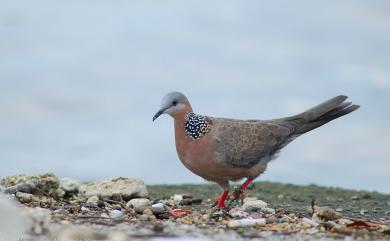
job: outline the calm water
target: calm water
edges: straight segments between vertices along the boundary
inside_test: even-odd
[[[60,175],[86,180],[117,176],[139,177],[150,183],[198,183],[204,180],[188,172],[177,159],[174,144],[172,120],[167,116],[152,124],[152,116],[158,108],[161,97],[168,91],[179,90],[186,93],[197,113],[223,117],[268,119],[295,114],[338,94],[348,94],[353,102],[363,105],[359,111],[303,136],[288,146],[260,179],[301,184],[314,183],[325,185],[390,192],[390,112],[388,106],[390,102],[390,1],[275,1],[271,2],[251,1],[207,1],[202,4],[197,1],[140,2],[124,1],[0,1],[0,176],[18,173],[36,173],[52,171]]]

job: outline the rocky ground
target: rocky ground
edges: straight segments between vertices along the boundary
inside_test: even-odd
[[[230,207],[219,211],[213,206],[221,189],[214,185],[174,185],[146,186],[141,180],[129,178],[116,178],[107,180],[85,183],[66,178],[59,178],[53,174],[48,173],[35,176],[18,175],[5,177],[1,180],[0,189],[5,195],[0,196],[0,238],[19,238],[70,240],[242,240],[333,240],[342,238],[348,240],[390,240],[390,196],[373,192],[356,191],[313,186],[299,186],[260,182],[251,187],[242,199],[231,203]]]

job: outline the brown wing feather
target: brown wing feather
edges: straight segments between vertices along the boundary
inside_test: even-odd
[[[217,161],[221,161],[236,167],[250,167],[255,165],[262,159],[266,157],[270,157],[276,153],[292,133],[292,130],[287,127],[283,126],[272,121],[245,121],[221,119],[214,119],[215,134],[214,141],[215,148],[218,155]]]

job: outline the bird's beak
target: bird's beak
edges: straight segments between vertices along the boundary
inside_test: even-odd
[[[155,121],[160,115],[164,114],[164,113],[167,108],[166,108],[159,110],[153,117],[153,121]]]

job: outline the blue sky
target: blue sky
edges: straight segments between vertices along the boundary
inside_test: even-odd
[[[163,95],[168,91],[179,90],[187,95],[197,113],[230,118],[270,119],[295,114],[338,94],[348,94],[352,101],[363,106],[357,112],[333,122],[299,138],[288,146],[259,179],[301,184],[314,183],[323,185],[374,190],[390,193],[390,112],[387,106],[390,101],[390,3],[386,1],[230,1],[169,1],[165,2],[145,1],[60,1],[0,1],[0,163],[0,176],[18,173],[38,173],[51,170],[59,175],[87,180],[118,176],[140,177],[148,183],[203,183],[202,179],[187,171],[178,160],[174,145],[172,120],[167,116],[152,124],[151,119]]]

